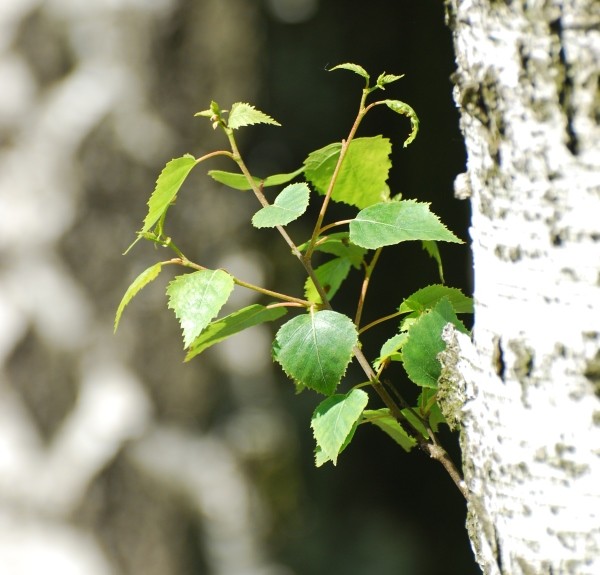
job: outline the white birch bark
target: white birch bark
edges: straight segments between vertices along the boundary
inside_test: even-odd
[[[455,99],[459,107],[468,155],[467,173],[457,178],[457,195],[471,195],[475,310],[473,341],[447,330],[448,349],[444,359],[446,380],[463,399],[461,439],[466,482],[470,492],[468,528],[476,557],[485,574],[600,574],[600,21],[600,3],[596,0],[449,0],[448,23],[453,29],[457,59]]]

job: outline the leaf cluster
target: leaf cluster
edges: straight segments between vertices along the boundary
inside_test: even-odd
[[[335,463],[362,423],[376,426],[407,451],[416,446],[438,445],[435,433],[444,419],[435,397],[441,368],[436,356],[445,348],[440,332],[448,322],[467,332],[457,315],[472,312],[472,301],[459,290],[444,285],[443,268],[437,242],[463,243],[430,209],[430,204],[392,194],[387,183],[391,166],[392,141],[382,136],[358,137],[357,132],[363,117],[376,106],[383,105],[410,120],[410,132],[403,142],[405,147],[414,141],[419,129],[419,119],[411,106],[398,100],[371,100],[372,94],[403,77],[384,73],[371,83],[370,75],[360,65],[345,63],[330,69],[351,71],[365,80],[356,117],[347,137],[309,153],[301,166],[292,172],[259,177],[250,173],[238,150],[235,133],[238,129],[257,124],[280,125],[274,119],[247,103],[235,103],[226,111],[215,102],[195,116],[208,118],[213,128],[222,130],[230,146],[198,158],[188,154],[168,162],[160,174],[148,202],[148,211],[136,240],[144,239],[172,249],[174,258],[156,263],[141,273],[128,288],[116,311],[115,332],[124,310],[141,289],[157,278],[166,264],[184,267],[187,272],[177,276],[167,286],[168,305],[180,322],[187,361],[237,333],[262,323],[279,322],[289,311],[297,312],[277,328],[271,354],[299,391],[309,389],[325,396],[312,415],[311,426],[316,442],[316,464]],[[188,175],[196,166],[216,156],[227,156],[237,167],[237,171],[208,170],[208,177],[236,191],[252,191],[261,206],[250,220],[255,229],[276,229],[306,272],[303,299],[251,284],[221,269],[209,269],[187,258],[165,232],[167,212],[176,200]],[[408,241],[419,242],[437,265],[441,283],[422,288],[399,303],[388,315],[367,325],[360,325],[368,289],[382,249]],[[362,340],[373,326],[384,321],[397,321],[397,334],[381,344],[379,356],[370,362],[362,353]],[[354,317],[336,311],[331,302],[351,273],[363,274]],[[285,227],[305,215],[310,201],[320,201],[320,209],[311,236],[301,243],[294,242]],[[407,404],[397,384],[385,380],[385,371],[394,362],[401,362],[410,381],[421,390],[416,405]],[[219,318],[220,312],[235,288],[251,289],[259,293],[265,302],[247,306]],[[345,391],[339,391],[345,374],[354,358],[365,373],[365,382]],[[331,201],[343,203],[355,209],[355,217],[342,221],[327,221],[328,207]],[[367,391],[369,387],[380,399],[380,407],[366,409],[373,399]],[[326,262],[313,268],[314,253],[319,252]],[[271,202],[265,189],[282,187]]]

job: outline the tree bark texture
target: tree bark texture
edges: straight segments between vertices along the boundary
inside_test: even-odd
[[[467,170],[456,181],[457,197],[471,197],[475,311],[473,341],[447,330],[448,349],[443,358],[446,379],[462,401],[462,442],[465,480],[470,491],[468,528],[477,560],[487,575],[600,574],[600,19],[600,3],[596,0],[450,0],[447,4],[448,23],[453,31],[457,63],[455,93],[468,155]]]

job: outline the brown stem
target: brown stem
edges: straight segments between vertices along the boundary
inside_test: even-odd
[[[467,499],[469,494],[468,490],[458,470],[443,447],[437,441],[432,431],[428,430],[432,442],[427,441],[422,435],[420,431],[414,427],[404,415],[399,407],[377,376],[360,348],[355,345],[354,354],[374,389],[395,419],[399,422],[411,428],[414,436],[420,448],[432,458],[441,463],[460,492]]]
[[[376,264],[378,260],[382,250],[382,248],[378,248],[375,252],[371,261],[367,267],[366,266],[365,275],[361,288],[355,319],[355,324],[358,328],[361,319],[367,291],[369,286],[371,277]]]

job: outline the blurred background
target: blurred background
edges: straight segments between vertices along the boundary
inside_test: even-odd
[[[407,119],[380,108],[367,117],[359,135],[383,134],[394,142],[391,193],[428,202],[451,230],[468,241],[468,204],[453,198],[453,178],[464,170],[465,154],[449,78],[454,68],[452,44],[440,0],[1,0],[0,5],[0,575],[124,575],[365,575],[468,575],[478,573],[466,536],[464,501],[441,467],[418,452],[406,454],[378,430],[361,429],[336,466],[314,467],[310,415],[320,399],[312,393],[295,396],[293,386],[270,360],[270,328],[252,328],[185,364],[179,325],[165,303],[169,269],[129,305],[117,335],[113,335],[114,312],[128,284],[144,269],[166,255],[143,241],[123,257],[141,224],[158,173],[167,161],[188,152],[198,156],[226,144],[205,119],[192,117],[214,99],[226,108],[234,101],[249,101],[282,123],[284,127],[260,126],[240,131],[242,150],[252,170],[260,176],[297,169],[310,151],[346,137],[357,109],[363,80],[347,71],[327,72],[335,63],[356,62],[376,77],[382,72],[407,75],[387,89],[385,97],[407,101],[421,116],[421,133],[406,151],[401,144],[411,128]],[[190,258],[209,267],[224,267],[248,281],[301,296],[302,271],[273,231],[253,229],[248,223],[257,206],[253,197],[214,184],[204,173],[215,164],[194,171],[169,215],[168,231]],[[386,249],[373,279],[365,322],[393,311],[403,297],[438,278],[435,266],[417,245]],[[469,243],[442,247],[447,283],[471,293]],[[384,324],[364,346],[371,357],[397,326]],[[335,297],[339,309],[352,308],[359,277],[349,279],[350,298]],[[252,293],[236,289],[233,298],[238,307],[254,301]],[[457,461],[456,436],[442,437]],[[296,226],[291,229],[297,242],[308,231]]]

